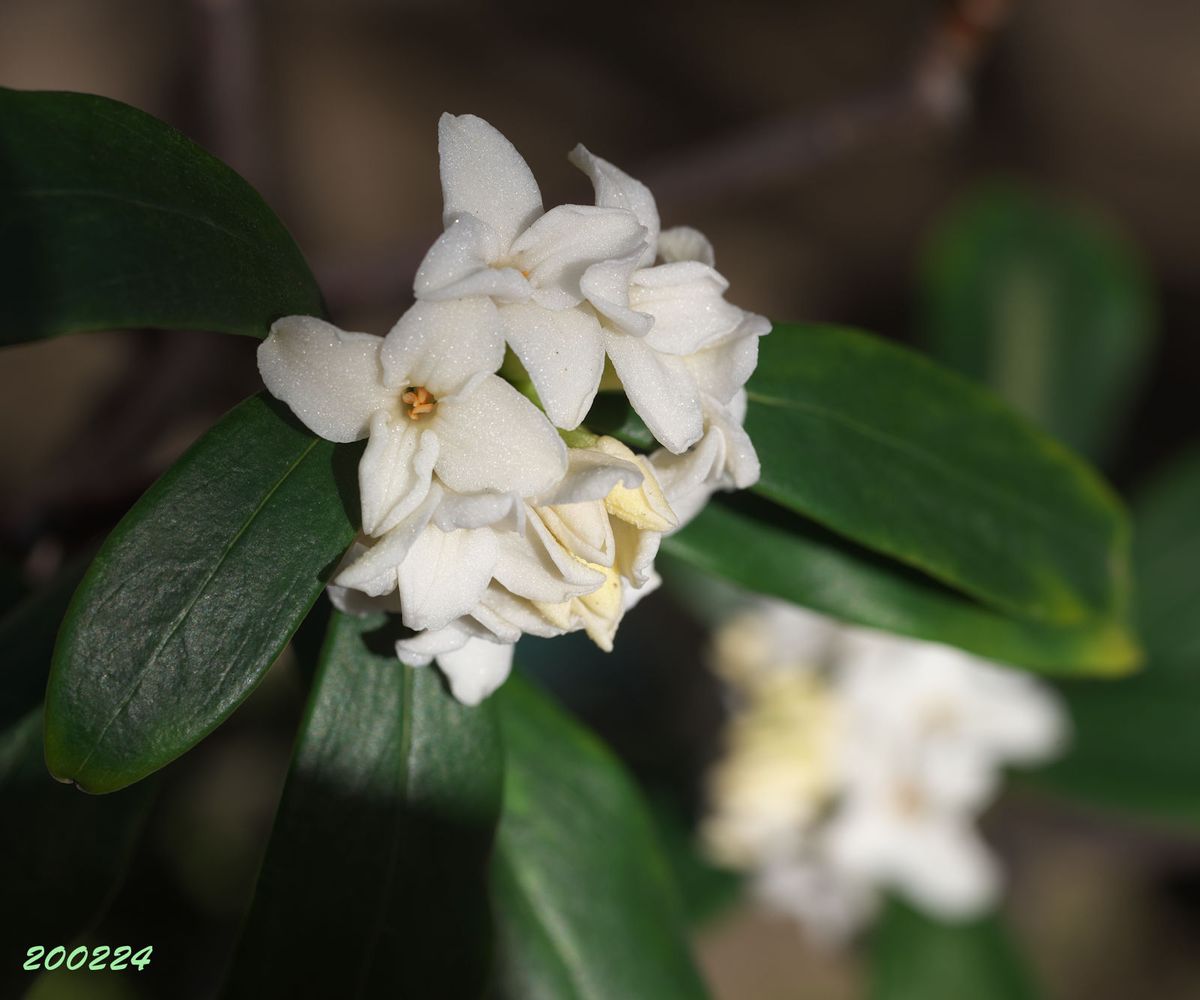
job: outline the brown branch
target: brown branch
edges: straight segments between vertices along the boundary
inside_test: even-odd
[[[933,24],[909,71],[898,84],[852,98],[816,113],[795,115],[759,124],[634,170],[669,213],[733,190],[750,196],[843,159],[861,148],[924,128],[950,127],[960,121],[968,108],[971,79],[1011,8],[1013,0],[950,0]],[[390,307],[398,312],[411,296],[411,279],[423,253],[436,234],[431,232],[426,241],[406,240],[356,259],[318,262],[315,270],[334,314]]]
[[[969,107],[970,82],[993,38],[1008,16],[1013,0],[959,0],[949,3],[933,25],[907,76],[897,85],[851,99],[815,113],[794,115],[750,127],[651,166],[641,175],[661,203],[673,208],[708,199],[723,191],[757,192],[833,163],[866,146],[923,128],[957,125]]]

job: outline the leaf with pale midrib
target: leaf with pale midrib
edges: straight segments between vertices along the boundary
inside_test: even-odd
[[[910,351],[859,332],[824,326],[779,326],[762,343],[759,366],[748,386],[750,405],[745,425],[762,460],[762,477],[755,490],[865,547],[884,553],[1009,614],[1060,626],[1122,618],[1128,603],[1128,526],[1119,500],[1082,460],[1010,412],[997,398]]]
[[[468,1000],[482,995],[489,969],[491,937],[487,891],[487,865],[500,806],[503,752],[491,702],[466,708],[451,697],[435,667],[409,669],[394,657],[395,634],[381,615],[361,620],[334,612],[262,870],[225,996],[255,998],[409,996]]]
[[[59,636],[47,697],[46,755],[55,775],[96,793],[114,790],[151,773],[194,745],[228,716],[259,682],[324,587],[325,580],[355,533],[357,502],[353,476],[357,451],[314,438],[275,401],[257,395],[230,412],[141,498],[106,540],[74,597]]]

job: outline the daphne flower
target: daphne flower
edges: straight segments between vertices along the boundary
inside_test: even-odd
[[[671,453],[682,453],[705,433],[705,411],[729,405],[754,370],[757,359],[757,338],[770,330],[769,321],[724,301],[728,283],[714,268],[711,244],[698,231],[687,229],[661,231],[655,199],[645,186],[580,145],[571,153],[571,160],[592,178],[597,206],[627,208],[651,235],[646,251],[589,271],[582,285],[603,317],[604,347],[630,403],[660,443]],[[661,253],[664,262],[650,267]]]
[[[442,303],[419,303],[403,315],[386,337],[344,331],[314,317],[289,317],[276,322],[258,352],[260,372],[269,391],[287,403],[311,430],[330,441],[345,442],[370,437],[359,467],[363,530],[371,535],[388,532],[416,517],[428,521],[441,486],[461,494],[489,492],[533,495],[550,488],[566,471],[566,450],[558,434],[536,407],[494,373],[503,359],[503,339],[496,309],[485,298]]]
[[[817,818],[827,802],[835,781],[835,740],[837,707],[825,684],[811,672],[769,670],[749,678],[742,670],[744,709],[732,718],[725,734],[726,753],[714,767],[709,779],[712,796],[722,806],[704,824],[703,835],[711,854],[723,864],[740,867],[759,863],[761,859],[789,856],[798,835]]]
[[[717,665],[737,699],[724,755],[709,779],[714,811],[702,828],[709,850],[719,861],[752,871],[761,898],[813,927],[818,937],[839,938],[870,916],[881,891],[895,891],[940,919],[966,919],[980,914],[996,903],[1001,881],[997,864],[976,829],[977,816],[995,795],[1002,766],[1044,760],[1062,747],[1064,714],[1048,690],[1031,678],[981,661],[951,648],[844,626],[780,602],[766,602],[727,625],[717,643]]]
[[[880,781],[876,772],[882,767],[889,779],[921,783],[921,796],[935,807],[974,809],[981,807],[995,794],[1003,765],[1034,763],[1056,755],[1065,737],[1062,709],[1044,685],[1031,676],[988,663],[953,648],[860,629],[844,629],[838,654],[838,699],[855,722],[855,738],[848,743],[844,759],[847,780],[867,785]]]
[[[998,903],[1001,881],[997,863],[976,829],[975,813],[937,802],[937,793],[920,775],[904,772],[902,765],[890,773],[877,773],[874,783],[860,782],[850,786],[828,823],[818,834],[830,867],[846,878],[894,890],[936,918],[953,921],[977,918]]]
[[[438,661],[459,700],[473,704],[488,694],[508,675],[513,644],[524,634],[551,636],[581,629],[608,650],[623,613],[659,582],[651,567],[659,536],[676,523],[646,460],[611,438],[599,438],[591,447],[570,449],[569,469],[561,482],[539,501],[519,501],[502,520],[489,516],[486,524],[473,528],[440,527],[435,516],[411,542],[395,547],[389,537],[357,546],[347,557],[330,590],[336,605],[350,612],[390,610],[418,634],[397,642],[399,659],[415,667]]]
[[[632,213],[621,208],[563,205],[543,214],[540,192],[530,169],[511,143],[489,124],[473,115],[443,115],[439,123],[439,145],[446,231],[427,254],[418,271],[414,287],[418,299],[450,299],[486,295],[498,304],[505,338],[525,366],[551,419],[560,427],[575,428],[588,412],[600,381],[604,357],[598,319],[593,311],[578,308],[585,298],[584,277],[594,265],[642,252],[647,234]]]

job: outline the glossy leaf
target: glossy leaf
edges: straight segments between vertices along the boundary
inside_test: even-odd
[[[152,785],[148,784],[111,797],[96,798],[52,780],[43,759],[41,702],[58,624],[79,574],[71,568],[45,590],[29,598],[0,622],[0,647],[5,653],[0,680],[0,816],[0,880],[5,904],[0,908],[0,995],[18,995],[32,977],[22,969],[26,948],[35,943],[72,941],[94,921],[121,880],[147,812]]]
[[[526,682],[514,677],[497,694],[507,755],[503,814],[492,867],[498,941],[497,982],[501,996],[515,1000],[627,1000],[634,997],[674,1000],[706,996],[687,949],[681,912],[669,871],[655,841],[652,825],[634,787],[610,753]]]
[[[1135,504],[1135,564],[1139,588],[1139,619],[1149,658],[1144,673],[1116,684],[1078,683],[1063,686],[1075,732],[1069,753],[1060,761],[1032,777],[1038,784],[1102,805],[1170,823],[1200,824],[1200,580],[1200,453],[1194,452],[1167,469]]]
[[[1034,1000],[1040,994],[998,918],[991,917],[968,924],[954,925],[940,924],[904,905],[891,902],[871,935],[870,1000]]]
[[[1009,614],[1060,625],[1119,618],[1126,612],[1128,581],[1128,528],[1119,501],[1085,463],[1011,413],[997,398],[914,353],[865,334],[838,328],[783,326],[764,339],[758,368],[749,385],[750,406],[746,425],[764,465],[757,491],[867,548],[884,553]]]
[[[324,314],[320,292],[294,240],[256,192],[232,170],[165,123],[116,101],[94,95],[0,90],[0,343],[9,344],[71,331],[155,327],[213,330],[262,337],[274,319],[289,314]]]
[[[255,396],[231,411],[140,499],[107,539],[73,599],[57,644],[47,698],[46,756],[53,774],[93,792],[112,791],[151,773],[191,747],[227,717],[258,683],[321,591],[326,578],[355,532],[354,452],[315,438],[273,401]]]
[[[1061,627],[1006,617],[896,563],[859,548],[765,501],[739,497],[733,504],[715,500],[684,530],[664,540],[664,552],[760,593],[783,598],[849,622],[961,647],[979,655],[1047,673],[1070,674],[1109,674],[1127,672],[1139,655],[1128,634],[1116,625]]]
[[[384,617],[356,619],[334,612],[255,896],[225,996],[255,998],[311,996],[369,998],[392,996],[474,998],[482,995],[488,973],[490,926],[486,871],[501,798],[503,755],[492,703],[469,709],[452,699],[435,668],[413,670],[397,662]]]
[[[1154,330],[1154,309],[1146,274],[1133,249],[1103,219],[1014,186],[990,185],[970,195],[942,221],[926,253],[922,270],[923,321],[918,333],[932,354],[949,366],[989,386],[1056,437],[1085,454],[1100,457],[1109,452],[1145,370]]]

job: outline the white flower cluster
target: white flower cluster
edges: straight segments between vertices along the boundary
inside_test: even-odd
[[[363,530],[329,590],[344,611],[394,611],[413,635],[396,643],[399,659],[415,667],[437,660],[459,700],[475,704],[502,683],[511,666],[512,646],[523,633],[546,636],[582,629],[607,650],[624,611],[659,582],[652,568],[660,537],[699,509],[716,488],[745,488],[758,478],[758,460],[744,431],[745,385],[757,362],[757,338],[770,330],[767,321],[727,303],[708,240],[692,229],[661,230],[655,201],[646,187],[579,145],[569,157],[593,182],[596,205],[563,205],[544,212],[538,187],[525,161],[501,134],[478,117],[443,115],[438,128],[445,231],[428,252],[414,280],[415,303],[385,337],[347,332],[314,317],[294,316],[277,321],[257,354],[264,383],[315,433],[336,443],[368,439],[359,470]],[[599,390],[621,390],[664,448],[648,458],[580,428]]]
[[[997,864],[976,829],[979,815],[996,795],[1005,763],[1036,763],[1059,751],[1066,735],[1065,715],[1052,692],[1032,677],[976,659],[956,649],[842,625],[791,605],[766,602],[732,619],[718,634],[714,663],[731,688],[735,703],[725,753],[710,773],[711,810],[701,833],[715,861],[753,873],[755,893],[767,904],[798,919],[818,940],[841,940],[871,918],[883,892],[895,892],[939,919],[956,920],[980,915],[996,902],[1001,884]]]

